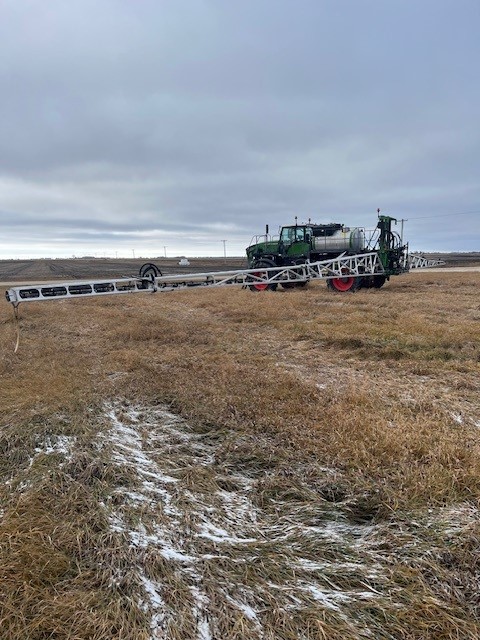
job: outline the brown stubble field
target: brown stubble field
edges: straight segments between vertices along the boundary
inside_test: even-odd
[[[480,273],[421,272],[395,278],[381,290],[361,290],[355,294],[331,294],[321,282],[306,289],[260,293],[231,288],[25,304],[20,305],[20,348],[13,354],[16,336],[12,310],[5,302],[0,309],[1,386],[0,479],[0,629],[2,638],[122,639],[345,638],[471,639],[480,637],[478,589],[480,466]]]
[[[96,278],[114,278],[133,277],[138,275],[142,265],[146,263],[155,263],[164,275],[183,273],[202,272],[241,269],[247,268],[247,260],[243,257],[211,258],[191,258],[188,267],[179,267],[179,258],[145,258],[129,259],[97,258],[93,258],[0,260],[0,283],[9,283],[66,280],[76,280]],[[479,257],[476,264],[480,264]]]

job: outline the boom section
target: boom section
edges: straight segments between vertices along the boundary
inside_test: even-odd
[[[419,269],[428,268],[445,265],[445,261],[439,260],[429,259],[424,257],[420,255],[411,255],[411,254],[406,257],[406,262],[407,266],[406,270]]]
[[[143,292],[169,291],[193,287],[249,286],[307,282],[314,279],[329,279],[346,277],[361,277],[367,275],[390,275],[384,267],[377,251],[355,255],[341,255],[332,259],[312,263],[308,262],[297,265],[264,268],[260,267],[242,270],[181,274],[148,278],[135,277],[110,279],[72,281],[36,284],[11,287],[6,292],[6,300],[16,306],[22,302],[30,302],[104,296]],[[396,273],[406,272],[411,268],[421,268],[439,265],[440,261],[429,261],[415,256],[413,261],[407,259]]]
[[[342,277],[347,273],[353,276],[359,276],[367,274],[383,274],[384,270],[376,252],[352,256],[343,256],[323,261],[290,266],[264,268],[260,267],[251,269],[162,276],[151,278],[142,278],[136,277],[112,279],[71,281],[25,285],[9,288],[6,292],[6,300],[17,306],[21,302],[29,302],[103,296],[143,292],[169,291],[192,287],[249,286],[257,284],[274,284],[306,282],[312,279],[325,279]]]
[[[56,299],[63,299],[83,297],[112,295],[128,293],[143,292],[150,290],[149,282],[138,278],[134,277],[132,278],[126,278],[95,280],[67,281],[59,281],[52,283],[48,283],[36,284],[12,287],[5,292],[6,300],[14,304],[18,304],[22,302],[42,301]]]

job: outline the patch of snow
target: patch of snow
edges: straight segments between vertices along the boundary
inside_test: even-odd
[[[442,530],[445,536],[453,535],[457,535],[474,523],[478,523],[480,516],[478,509],[470,505],[461,505],[453,507],[445,507],[432,512],[433,516],[431,520],[427,523],[427,526]]]
[[[149,604],[159,609],[164,607],[165,604],[159,593],[159,587],[145,576],[141,574],[140,579],[148,597]]]
[[[58,453],[62,454],[66,456],[71,456],[71,452],[77,438],[63,435],[59,435],[57,436],[47,436],[47,437],[43,446],[35,448],[35,453],[40,454],[42,453],[48,455]]]
[[[167,626],[175,621],[175,611],[162,600],[160,586],[147,579],[142,559],[156,554],[172,565],[176,580],[190,591],[194,600],[193,611],[197,640],[211,640],[218,633],[209,611],[210,603],[207,594],[221,564],[248,568],[253,575],[259,570],[259,580],[243,585],[237,581],[219,581],[217,597],[226,600],[243,614],[251,639],[264,638],[260,615],[250,603],[269,602],[274,590],[279,609],[301,609],[315,604],[339,611],[346,602],[376,597],[374,593],[349,591],[335,586],[328,578],[337,566],[356,578],[352,582],[358,584],[358,575],[368,580],[374,561],[365,562],[365,549],[362,545],[374,526],[350,524],[344,516],[326,517],[318,526],[305,525],[304,507],[287,500],[272,501],[274,509],[265,511],[253,502],[256,481],[240,473],[230,474],[215,468],[215,445],[204,436],[193,433],[185,422],[163,409],[148,410],[116,403],[105,408],[110,428],[103,437],[116,465],[127,468],[132,485],[116,488],[114,504],[108,505],[111,530],[124,535],[133,550],[138,549],[139,576],[151,617],[151,639],[164,637]],[[195,469],[200,472],[199,477],[228,482],[237,489],[233,491],[219,489],[208,491],[208,482],[195,487]],[[263,566],[266,572],[279,570],[279,585],[262,577]],[[338,550],[338,559],[330,559],[332,546]],[[376,583],[382,582],[379,569]],[[335,471],[326,468],[323,472],[330,474]],[[209,580],[204,584],[205,569]]]
[[[146,577],[144,573],[140,573],[139,578],[145,594],[145,599],[140,602],[142,608],[145,612],[149,612],[151,617],[150,622],[151,639],[154,640],[164,637],[157,634],[162,625],[165,615],[166,605],[160,594],[160,588],[158,584]]]
[[[130,501],[135,502],[143,503],[147,503],[151,501],[151,498],[147,497],[144,493],[140,493],[132,491],[125,491],[123,495]]]
[[[51,455],[60,454],[66,459],[59,465],[61,466],[66,462],[71,462],[74,448],[76,442],[76,438],[71,436],[57,435],[51,435],[46,437],[44,443],[34,449],[34,455],[29,460],[28,467],[31,467],[39,456],[44,455],[50,456]],[[27,482],[25,486],[29,486]]]
[[[254,537],[241,537],[233,535],[225,529],[216,525],[210,521],[205,521],[198,526],[199,531],[196,533],[196,537],[206,538],[214,542],[218,542],[231,544],[248,543],[256,542],[259,540]]]
[[[193,557],[178,551],[172,548],[164,547],[160,550],[161,555],[165,558],[170,560],[174,560],[185,563],[190,563],[195,562],[196,558]]]
[[[319,589],[316,585],[306,585],[305,589],[316,601],[321,602],[323,606],[333,609],[338,609],[338,604],[333,600],[335,599],[332,595],[332,591],[327,592],[327,591]]]
[[[197,636],[198,640],[212,640],[212,634],[211,636],[210,626],[207,620],[204,618],[199,621],[197,628],[198,635]]]
[[[246,496],[242,495],[238,492],[228,492],[224,490],[220,490],[215,493],[221,498],[224,503],[224,507],[228,512],[229,519],[233,521],[240,521],[244,527],[247,522],[254,524],[256,523],[257,510],[253,507],[251,500]],[[249,491],[253,488],[253,484],[251,481],[242,483],[243,489]]]
[[[245,604],[240,602],[236,602],[237,607],[243,612],[246,617],[250,620],[258,623],[258,618],[256,613],[253,608],[248,605]]]

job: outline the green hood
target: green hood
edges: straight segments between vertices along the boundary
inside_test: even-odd
[[[278,253],[279,241],[269,241],[267,242],[263,242],[251,245],[246,249],[246,251],[249,262],[253,259],[257,259],[262,255],[267,254],[274,254]]]

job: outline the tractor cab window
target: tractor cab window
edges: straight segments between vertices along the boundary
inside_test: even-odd
[[[281,234],[281,240],[285,245],[289,245],[297,241],[305,241],[305,227],[283,227]]]

